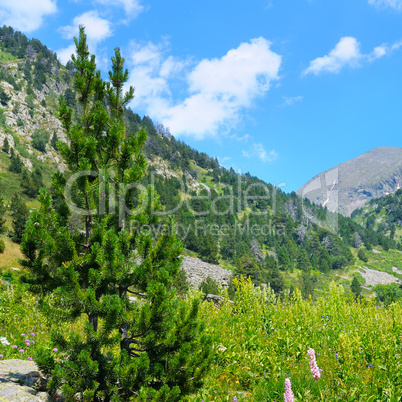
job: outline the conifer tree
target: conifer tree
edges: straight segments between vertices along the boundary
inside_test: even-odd
[[[10,149],[9,142],[7,137],[5,137],[3,144],[2,151],[8,154]]]
[[[6,222],[5,215],[7,209],[5,205],[4,206],[4,201],[2,197],[0,195],[0,234],[4,233],[6,231],[5,222]]]
[[[29,213],[27,208],[25,204],[18,195],[19,194],[14,194],[14,195],[11,201],[12,221],[13,230],[12,239],[15,243],[21,243],[25,229],[26,224],[28,219],[28,215]]]
[[[59,142],[58,147],[69,169],[69,174],[55,173],[52,183],[60,200],[55,204],[45,188],[39,192],[40,209],[31,214],[24,237],[22,248],[25,258],[23,264],[30,272],[24,279],[41,298],[41,304],[48,313],[66,320],[85,317],[85,333],[62,333],[57,331],[52,334],[53,346],[58,349],[57,354],[42,349],[36,363],[50,376],[49,389],[53,391],[61,387],[66,400],[73,400],[78,392],[83,400],[108,401],[112,400],[177,401],[201,387],[204,373],[209,364],[210,341],[197,320],[199,300],[184,301],[178,298],[173,283],[179,272],[182,248],[175,235],[172,218],[168,218],[160,235],[156,239],[148,228],[159,223],[160,215],[152,213],[162,208],[153,187],[145,188],[138,199],[133,188],[145,176],[146,162],[141,150],[146,140],[147,133],[143,128],[133,136],[126,132],[122,116],[123,108],[133,97],[133,87],[124,95],[123,88],[129,74],[123,67],[124,60],[117,48],[112,59],[113,67],[109,74],[110,82],[106,85],[96,68],[95,57],[89,55],[84,28],[80,27],[79,39],[75,38],[76,54],[72,56],[80,118],[78,122],[73,122],[71,109],[64,98],[60,98],[60,117],[68,139],[66,144]],[[68,221],[69,215],[81,216],[81,226],[72,231]]]

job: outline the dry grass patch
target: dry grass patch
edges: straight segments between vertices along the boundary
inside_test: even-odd
[[[0,238],[4,241],[5,245],[5,250],[3,254],[0,254],[0,269],[15,267],[20,268],[19,260],[23,257],[22,253],[20,249],[20,245],[12,242],[12,240],[5,236],[0,236]]]

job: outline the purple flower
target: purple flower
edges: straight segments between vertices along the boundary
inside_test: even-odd
[[[25,333],[22,333],[21,336],[24,337],[25,335]]]
[[[20,353],[24,353],[24,349],[20,349],[19,352]]]
[[[57,352],[58,350],[59,349],[55,348],[54,347],[53,352]]]
[[[285,381],[285,389],[284,398],[284,402],[294,402],[294,397],[291,386],[291,380],[288,378],[286,378]]]
[[[315,380],[317,380],[320,378],[321,374],[315,359],[315,353],[314,349],[310,348],[307,352],[309,357],[310,363],[310,367],[312,375]]]
[[[17,349],[18,348],[17,345],[13,345],[13,349]]]
[[[30,355],[28,358],[29,361],[32,361],[33,359]]]
[[[35,335],[35,333],[32,332],[31,335],[33,338]]]
[[[238,402],[238,400],[236,396],[234,396],[232,400],[234,402]]]
[[[0,354],[0,358],[3,358],[3,356],[4,355]]]

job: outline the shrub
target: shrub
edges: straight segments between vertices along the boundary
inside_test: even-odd
[[[46,152],[46,145],[48,142],[50,137],[49,133],[42,129],[36,129],[32,136],[32,146],[36,149],[43,153]]]
[[[1,238],[0,241],[0,254],[4,253],[5,249],[5,244],[3,240]]]

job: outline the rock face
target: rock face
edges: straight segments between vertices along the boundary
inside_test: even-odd
[[[215,280],[219,284],[223,286],[229,286],[232,273],[231,271],[222,268],[218,266],[207,263],[197,258],[188,257],[184,256],[183,261],[182,267],[187,275],[188,280],[194,287],[198,288],[203,281],[209,277]]]
[[[358,157],[343,163],[333,168],[319,174],[312,179],[297,191],[297,194],[308,199],[313,202],[325,206],[332,212],[339,212],[348,217],[354,210],[363,206],[365,202],[373,198],[377,198],[394,192],[402,187],[402,148],[394,147],[378,147]]]
[[[41,379],[37,366],[34,362],[26,360],[8,360],[0,361],[0,400],[3,401],[28,402],[43,402],[52,400],[48,394],[37,390],[35,386]]]

